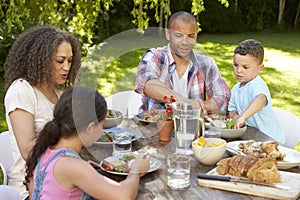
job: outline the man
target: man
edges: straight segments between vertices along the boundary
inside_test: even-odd
[[[172,15],[168,24],[168,29],[165,30],[166,38],[169,42],[167,46],[150,49],[144,54],[138,66],[136,81],[136,92],[144,94],[142,110],[160,109],[164,107],[165,96],[174,96],[176,101],[189,103],[195,106],[200,105],[205,115],[208,113],[216,113],[220,111],[225,112],[227,108],[230,96],[230,89],[221,76],[218,68],[213,59],[204,55],[194,52],[193,48],[196,42],[198,30],[197,29],[197,23],[195,17],[189,13],[181,11]]]

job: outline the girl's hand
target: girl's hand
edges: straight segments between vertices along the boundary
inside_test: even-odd
[[[129,173],[131,174],[135,173],[136,175],[136,173],[140,174],[140,177],[144,176],[146,174],[150,167],[150,163],[149,158],[148,156],[143,155],[141,156],[136,158],[134,162],[132,163],[131,168]]]

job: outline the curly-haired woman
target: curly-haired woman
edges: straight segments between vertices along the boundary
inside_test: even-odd
[[[18,189],[23,199],[28,198],[28,193],[23,183],[25,175],[25,161],[28,157],[35,143],[37,135],[48,121],[52,120],[54,107],[63,90],[67,87],[73,85],[81,64],[81,51],[79,41],[72,35],[59,29],[49,26],[37,26],[27,30],[18,37],[11,48],[5,63],[5,78],[7,91],[5,97],[6,120],[8,125],[9,132],[11,133],[11,143],[13,162],[7,171],[8,179],[8,184]]]

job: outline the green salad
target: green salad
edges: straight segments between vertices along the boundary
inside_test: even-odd
[[[113,133],[111,132],[103,132],[103,133],[99,139],[98,138],[98,142],[112,142],[113,140]]]

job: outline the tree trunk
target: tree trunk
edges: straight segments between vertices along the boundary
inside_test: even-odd
[[[294,28],[297,29],[298,24],[300,21],[300,16],[299,18],[300,12],[300,0],[298,0],[298,5],[297,12],[294,22]]]
[[[279,11],[278,18],[278,22],[279,26],[281,23],[282,25],[284,12],[286,1],[287,0],[279,0]]]
[[[159,34],[161,37],[162,33],[163,25],[164,16],[164,12],[163,14],[164,10],[163,7],[160,3],[160,12],[159,10],[160,14],[159,12],[160,19],[159,24]]]

